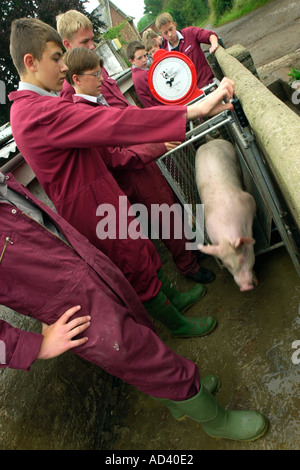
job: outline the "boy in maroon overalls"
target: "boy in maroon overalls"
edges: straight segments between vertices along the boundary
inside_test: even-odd
[[[132,287],[114,263],[54,211],[36,198],[10,174],[5,175],[0,172],[0,272],[1,278],[0,303],[24,315],[32,317],[43,323],[42,333],[21,330],[0,319],[0,339],[5,345],[5,361],[0,366],[29,371],[32,364],[36,359],[50,359],[70,349],[83,358],[96,364],[108,372],[135,386],[140,390],[156,397],[168,397],[175,400],[189,398],[199,391],[199,375],[197,366],[192,362],[178,356],[160,340],[148,315]],[[216,387],[216,376],[204,377],[204,382],[210,389]]]
[[[123,147],[122,161],[126,159],[125,153],[134,152],[138,157],[134,165],[130,162],[130,168],[122,165],[122,170],[114,166],[114,158],[111,148],[109,157],[105,161],[122,190],[128,197],[131,204],[140,202],[146,204],[149,212],[151,204],[166,204],[170,207],[178,203],[173,192],[154,161],[142,166],[137,160],[141,159],[146,163],[145,159],[152,151],[152,157],[159,157],[169,150],[171,143],[153,144],[145,144],[129,148]],[[183,237],[175,239],[172,219],[170,229],[170,238],[162,240],[172,255],[173,260],[179,272],[197,282],[204,283],[211,283],[215,278],[215,274],[210,270],[199,266],[200,253],[193,250],[186,250],[186,241],[183,226],[181,232]],[[70,10],[57,16],[57,28],[65,47],[68,51],[79,48],[87,49],[91,51],[95,49],[92,24],[88,18],[80,12]],[[130,106],[115,81],[109,75],[101,62],[103,76],[101,84],[101,92],[108,105],[123,109]],[[75,92],[71,84],[65,81],[60,96],[71,100]],[[104,148],[101,155],[104,159]],[[87,104],[87,100],[81,100]]]
[[[133,83],[138,97],[141,103],[144,108],[148,108],[154,106],[160,106],[163,104],[156,99],[150,90],[148,82],[148,57],[145,46],[142,42],[138,41],[131,41],[128,45],[126,51],[127,57],[131,64],[132,76]]]
[[[178,207],[178,203],[173,192],[153,159],[165,153],[166,149],[171,149],[170,143],[165,144],[148,144],[125,147],[106,148],[102,147],[99,150],[103,159],[121,188],[127,196],[131,204],[141,203],[146,207],[149,218],[147,222],[151,224],[150,216],[152,207],[156,206],[173,208],[174,217],[169,217],[170,229],[168,237],[161,236],[163,242],[171,253],[179,272],[199,282],[211,282],[214,277],[211,272],[199,267],[196,250],[186,250],[187,239],[185,233],[182,214]],[[92,107],[105,105],[104,97],[98,93],[102,90],[103,74],[98,77],[93,76],[93,72],[102,71],[101,62],[99,67],[99,57],[95,52],[82,48],[71,49],[63,58],[68,67],[67,81],[75,87],[76,93],[73,97],[74,101],[79,106]],[[162,227],[162,216],[158,220],[152,221],[157,226]],[[180,230],[181,236],[176,238],[176,227]],[[92,70],[88,70],[92,62]],[[73,76],[77,83],[74,85]],[[81,73],[77,74],[80,68]]]
[[[51,94],[50,90],[59,91],[62,86],[67,68],[62,60],[61,40],[57,32],[43,23],[23,20],[17,20],[18,34],[25,36],[22,44],[30,40],[28,26],[32,27],[41,38],[39,48],[43,51],[41,59],[37,59],[25,49],[15,47],[11,41],[11,50],[16,66],[20,72],[21,80],[18,91],[11,93],[10,99],[14,101],[11,110],[11,123],[14,137],[20,151],[31,167],[45,191],[54,204],[58,212],[84,235],[97,247],[113,260],[131,283],[150,314],[156,317],[168,327],[172,334],[179,336],[199,336],[209,333],[216,325],[216,319],[211,316],[207,318],[196,318],[184,317],[180,314],[203,296],[205,289],[200,283],[187,293],[179,293],[170,283],[161,268],[161,262],[152,242],[145,235],[134,239],[129,236],[130,225],[138,225],[130,210],[129,202],[108,170],[98,151],[100,146],[136,143],[143,142],[146,134],[144,128],[132,138],[132,126],[138,129],[144,121],[148,127],[157,116],[150,112],[143,118],[143,111],[133,106],[124,110],[102,107],[98,109],[77,112],[77,107],[71,103]],[[173,135],[173,130],[167,128],[156,133],[152,141],[161,142]],[[178,128],[178,136],[183,137],[186,115],[177,112]],[[109,232],[99,234],[99,227],[104,220],[108,219]],[[108,205],[112,210],[108,217],[100,211]],[[170,118],[174,114],[172,108]]]
[[[191,59],[195,66],[197,74],[197,86],[199,89],[212,82],[214,78],[214,75],[207,61],[204,53],[201,47],[201,43],[210,44],[209,52],[214,53],[218,47],[218,35],[212,31],[196,27],[187,27],[178,32],[176,24],[171,14],[166,12],[158,16],[155,23],[156,27],[163,37],[164,39],[162,46],[162,48],[168,51],[176,51],[181,52]]]

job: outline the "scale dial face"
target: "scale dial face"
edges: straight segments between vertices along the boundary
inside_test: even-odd
[[[177,57],[167,57],[158,62],[153,71],[152,78],[153,87],[158,95],[165,100],[174,101],[182,99],[190,90],[193,84],[193,78],[191,70],[188,64],[183,60]]]

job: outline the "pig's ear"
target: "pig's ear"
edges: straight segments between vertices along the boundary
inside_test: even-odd
[[[248,237],[244,236],[246,237],[239,237],[239,238],[235,240],[233,244],[234,248],[238,248],[242,246],[243,245],[247,245],[254,244],[255,242],[255,241],[252,237]]]
[[[198,245],[198,249],[202,252],[209,255],[216,256],[218,257],[220,254],[220,249],[219,245]]]

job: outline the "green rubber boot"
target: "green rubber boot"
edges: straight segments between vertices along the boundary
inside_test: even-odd
[[[202,424],[204,431],[212,437],[246,441],[252,441],[257,439],[264,435],[267,430],[268,423],[265,417],[261,414],[254,411],[232,410],[224,410],[219,404],[213,395],[202,384],[199,393],[190,399],[181,402],[166,400],[164,404],[169,408],[173,416],[179,416],[179,419],[183,419],[186,416]]]
[[[202,336],[208,334],[216,327],[217,322],[214,316],[196,318],[183,316],[169,300],[161,289],[157,296],[149,301],[143,303],[143,304],[149,315],[153,318],[158,320],[168,328],[172,335],[179,337],[189,337]]]
[[[197,302],[205,295],[206,291],[206,287],[202,284],[198,284],[188,291],[183,293],[179,292],[173,285],[165,273],[161,268],[157,273],[157,275],[162,284],[162,289],[164,293],[171,302],[177,309],[181,313],[183,313],[189,308]]]
[[[178,420],[183,420],[187,417],[184,411],[176,404],[179,402],[172,401],[168,399],[158,398],[154,398],[155,400],[160,402],[168,408],[174,418]],[[216,394],[220,387],[220,382],[217,376],[212,374],[208,374],[205,376],[201,377],[201,385],[205,386],[206,390],[207,390],[212,394]]]

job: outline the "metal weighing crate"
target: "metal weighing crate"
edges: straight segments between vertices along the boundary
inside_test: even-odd
[[[185,142],[156,160],[158,166],[184,208],[188,213],[189,219],[193,221],[193,229],[200,240],[202,227],[198,227],[196,223],[196,205],[201,203],[195,180],[195,155],[198,147],[207,142],[207,135],[211,138],[222,138],[231,142],[235,147],[242,168],[245,188],[255,198],[257,209],[253,226],[253,235],[256,241],[255,246],[255,254],[258,255],[285,245],[297,272],[300,277],[300,238],[294,223],[288,211],[284,201],[272,179],[261,153],[255,141],[253,134],[247,126],[242,127],[235,111],[226,111],[200,124],[194,125],[187,133]],[[204,229],[204,239],[208,244],[209,240]],[[216,260],[221,267],[220,261]]]

